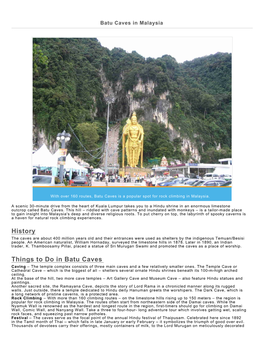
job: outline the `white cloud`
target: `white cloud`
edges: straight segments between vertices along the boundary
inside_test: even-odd
[[[201,57],[219,52],[225,52],[232,53],[232,37],[117,37],[119,38],[111,37],[97,37],[102,46],[106,47],[111,50],[115,47],[121,48],[129,52],[135,51],[146,58],[150,57],[155,58],[161,57],[166,54],[170,55],[175,58],[177,62],[181,63],[187,60],[192,60],[196,58]]]

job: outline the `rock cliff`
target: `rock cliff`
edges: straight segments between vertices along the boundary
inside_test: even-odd
[[[147,120],[151,121],[155,120],[159,123],[163,123],[169,130],[170,139],[171,141],[175,138],[182,138],[182,150],[185,154],[189,152],[192,159],[199,161],[200,157],[198,149],[192,141],[181,136],[180,129],[176,131],[172,124],[168,121],[168,111],[173,107],[168,99],[169,91],[164,92],[158,96],[155,95],[155,88],[157,84],[151,80],[145,83],[140,78],[137,84],[133,87],[133,91],[130,90],[125,92],[122,83],[122,74],[117,83],[114,84],[107,80],[103,71],[101,69],[100,74],[103,87],[104,97],[106,101],[110,98],[114,98],[114,103],[110,111],[110,121],[118,121],[128,117],[132,112],[137,111],[139,112],[139,121]]]

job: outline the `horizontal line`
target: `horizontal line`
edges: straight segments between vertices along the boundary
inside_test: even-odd
[[[203,30],[212,29],[217,30],[222,29],[226,30],[227,29],[233,29],[238,30],[242,29],[245,30],[249,29],[253,29],[253,27],[159,27],[155,26],[147,27],[139,27],[135,26],[131,27],[122,27],[118,26],[118,27],[105,26],[103,27],[12,27],[12,29],[26,29],[24,30],[33,29],[40,29],[40,30],[44,29],[67,30],[71,30],[96,29],[119,29],[117,30],[124,29],[132,30],[135,29],[161,29],[168,30],[172,29],[179,30],[193,30],[191,29],[199,30]]]
[[[74,188],[86,188],[84,189],[91,188],[144,188],[168,188],[209,188],[215,188],[224,187],[222,186],[33,186],[33,188],[67,188],[65,189]],[[230,186],[224,186],[227,187],[232,187]]]
[[[71,188],[73,189],[78,188],[82,188],[86,189],[93,188],[103,188],[107,187],[112,188],[121,188],[119,187],[126,188],[131,188],[138,187],[136,188],[149,187],[147,186],[121,186],[123,185],[117,186],[99,186],[72,186],[68,185],[70,186],[33,186],[33,188],[69,188],[67,189]]]
[[[23,263],[29,264],[29,265],[33,263],[36,264],[56,264],[54,263],[58,264],[62,264],[75,263],[74,261],[68,262],[29,262],[23,261],[19,262],[13,261],[13,263],[21,263],[25,264]],[[86,264],[94,263],[98,264],[96,263],[104,264],[104,262],[79,262],[77,263]]]

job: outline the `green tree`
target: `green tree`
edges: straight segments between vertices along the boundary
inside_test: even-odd
[[[144,129],[144,158],[145,160],[153,158],[160,158],[164,156],[168,158],[173,157],[174,153],[174,148],[172,143],[169,138],[168,131],[164,124],[160,124],[154,121],[155,122],[142,121],[142,125]]]
[[[78,137],[82,144],[85,148],[90,154],[86,152],[82,152],[80,153],[80,157],[85,158],[83,159],[91,158],[91,153],[94,157],[97,153],[96,151],[98,147],[97,143],[99,139],[99,135],[97,131],[99,126],[95,123],[91,123],[85,122],[87,123],[80,123],[77,125],[75,130],[78,136]]]
[[[184,157],[182,150],[181,151],[182,143],[182,139],[180,138],[175,138],[173,141],[174,151],[174,155],[175,159],[182,160],[183,160],[183,155]]]
[[[206,116],[215,106],[216,104],[216,101],[214,97],[213,96],[206,93],[203,93],[201,96],[201,109],[203,110],[204,114],[204,120]]]
[[[206,152],[202,153],[201,158],[201,162],[206,163],[216,163],[220,162],[217,160],[224,158],[230,158],[232,157],[231,153],[231,149],[227,147],[219,150],[214,149],[216,148],[210,147]]]
[[[47,56],[43,54],[42,50],[41,50],[39,45],[35,44],[33,44],[33,76],[36,77],[39,73],[40,68],[46,68],[48,65],[48,58]]]

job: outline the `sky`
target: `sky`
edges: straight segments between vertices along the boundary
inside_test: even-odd
[[[178,63],[182,63],[187,60],[189,61],[199,57],[205,56],[219,52],[225,52],[232,53],[232,37],[97,37],[102,46],[106,47],[111,50],[115,47],[121,48],[130,53],[135,51],[145,58],[151,57],[153,58],[157,58],[167,54],[175,58]]]

